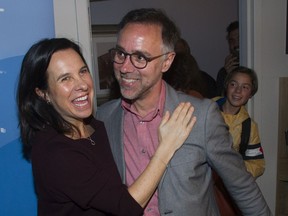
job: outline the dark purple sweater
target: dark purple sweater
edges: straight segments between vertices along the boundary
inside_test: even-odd
[[[95,130],[91,138],[95,141],[96,145],[92,145],[88,139],[82,139],[74,140],[56,132],[53,128],[49,127],[44,131],[38,132],[32,142],[32,163],[35,185],[38,198],[38,215],[41,216],[47,215],[52,216],[64,216],[112,215],[119,215],[123,216],[142,215],[143,211],[141,207],[129,194],[126,187],[122,182],[112,155],[106,131],[103,123],[92,118],[91,125]]]

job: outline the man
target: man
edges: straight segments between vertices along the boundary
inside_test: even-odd
[[[110,51],[114,65],[114,72],[121,89],[122,99],[113,100],[98,108],[97,117],[104,122],[108,133],[112,151],[120,173],[125,183],[130,186],[145,167],[154,153],[155,149],[158,144],[157,128],[165,110],[173,111],[178,104],[183,101],[189,101],[195,108],[194,114],[198,120],[193,130],[182,147],[177,151],[169,164],[157,190],[147,206],[145,216],[165,215],[188,216],[201,216],[220,215],[215,201],[210,167],[214,168],[223,179],[228,189],[245,215],[270,215],[270,211],[253,177],[247,172],[241,156],[232,149],[232,141],[216,103],[208,99],[198,99],[176,91],[162,80],[162,74],[168,70],[175,56],[174,45],[180,36],[175,25],[164,13],[159,10],[146,8],[134,10],[125,15],[119,25],[119,31],[116,48]]]
[[[227,75],[229,73],[234,69],[239,66],[239,22],[237,21],[233,21],[235,22],[230,23],[227,28],[227,38],[229,49],[229,54],[225,59],[225,65],[219,71],[217,75],[216,81],[217,89],[217,93],[219,96],[223,95],[224,87],[224,82]]]

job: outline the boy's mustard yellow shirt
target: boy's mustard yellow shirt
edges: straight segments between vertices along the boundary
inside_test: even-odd
[[[244,160],[248,172],[249,172],[255,177],[259,177],[264,173],[265,167],[265,161],[263,155],[263,150],[261,146],[261,143],[257,123],[251,118],[251,128],[249,141],[248,148],[245,153],[246,157],[248,154],[249,158]],[[241,140],[242,124],[243,121],[250,117],[245,107],[246,106],[242,106],[237,114],[234,115],[230,114],[226,114],[221,111],[221,113],[225,121],[229,128],[229,131],[233,139],[233,147],[238,153]],[[217,101],[218,97],[213,99],[213,100]]]

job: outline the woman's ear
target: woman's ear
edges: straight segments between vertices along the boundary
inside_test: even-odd
[[[35,91],[38,96],[48,103],[50,103],[50,100],[48,95],[46,91],[45,93],[42,89],[41,91],[38,87],[34,89],[36,90]]]
[[[163,73],[167,71],[170,67],[173,61],[176,54],[175,52],[172,52],[168,53],[166,58],[164,62],[163,61],[162,71]]]

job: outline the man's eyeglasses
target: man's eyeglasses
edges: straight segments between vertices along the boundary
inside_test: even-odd
[[[153,57],[150,58],[143,55],[144,54],[140,52],[136,52],[131,54],[125,52],[121,50],[116,48],[113,48],[109,50],[109,51],[111,59],[114,63],[121,64],[123,64],[125,61],[127,56],[130,56],[130,60],[134,67],[135,67],[138,69],[143,69],[147,66],[148,62],[150,62],[156,59],[169,53],[169,52]]]

